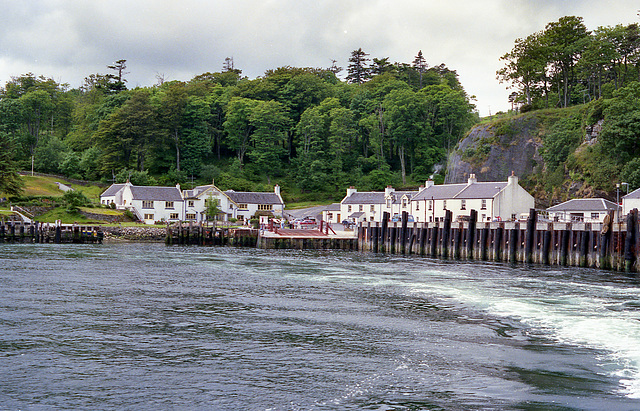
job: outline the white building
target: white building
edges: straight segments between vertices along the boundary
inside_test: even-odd
[[[626,216],[631,210],[636,209],[640,209],[640,188],[622,197],[622,216]]]
[[[341,203],[334,203],[325,207],[322,211],[322,220],[326,222],[333,223],[342,223]]]
[[[283,217],[285,205],[282,198],[279,185],[275,185],[274,192],[237,192],[229,189],[223,193],[230,198],[237,208],[233,210],[233,217],[239,220],[245,220],[257,215],[271,215],[275,217]]]
[[[615,212],[614,218],[617,218],[617,214],[619,207],[614,203],[605,199],[599,198],[589,198],[587,199],[573,199],[548,208],[549,217],[554,221],[565,222],[582,222],[597,223],[602,222],[607,214],[611,211]]]
[[[102,204],[109,205],[114,204],[116,209],[129,210],[141,221],[147,224],[153,224],[160,221],[178,221],[184,219],[184,202],[179,184],[174,187],[142,186],[135,186],[128,182],[124,184],[114,184],[107,189],[100,197]]]
[[[506,182],[478,182],[474,174],[471,174],[466,184],[452,184],[434,185],[432,180],[426,181],[426,186],[413,196],[411,203],[411,213],[417,221],[424,222],[443,221],[446,210],[451,210],[454,220],[464,216],[469,216],[472,209],[478,211],[478,221],[483,222],[498,220],[516,220],[520,214],[527,213],[535,206],[535,199],[518,184],[518,178],[513,175],[509,176]]]
[[[280,187],[276,185],[273,193],[261,192],[236,192],[232,190],[222,191],[214,185],[198,186],[191,190],[181,191],[179,184],[175,187],[135,186],[130,183],[123,184],[112,184],[100,197],[102,204],[109,205],[114,204],[117,209],[127,209],[131,211],[142,221],[149,224],[161,221],[176,221],[180,220],[201,221],[206,221],[207,200],[217,200],[221,216],[224,221],[234,218],[241,220],[246,220],[258,214],[278,216],[282,216],[285,206],[280,193]]]
[[[231,218],[236,218],[238,206],[227,194],[218,189],[214,184],[209,185],[198,186],[190,190],[183,190],[183,195],[185,202],[185,214],[184,219],[191,221],[208,221],[206,213],[208,201],[212,200],[217,201],[220,211],[219,215],[223,221],[227,221]]]

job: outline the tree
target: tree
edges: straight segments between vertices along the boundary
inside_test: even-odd
[[[254,129],[251,139],[253,146],[249,155],[262,172],[268,177],[268,183],[271,184],[270,178],[276,171],[281,169],[281,158],[284,154],[284,150],[283,146],[285,131],[288,127],[290,122],[287,111],[280,103],[274,101],[256,102],[252,108],[249,119]]]
[[[560,103],[562,107],[569,107],[571,90],[574,80],[574,67],[587,45],[589,38],[589,33],[586,28],[581,17],[571,16],[560,17],[558,21],[547,24],[544,33],[544,38],[548,45],[549,56],[554,67],[559,76],[556,81],[559,87],[559,93],[562,97]]]
[[[361,84],[367,81],[371,76],[371,71],[367,64],[367,62],[370,60],[366,57],[370,54],[365,53],[360,47],[358,50],[354,50],[351,54],[351,56],[349,59],[349,63],[347,70],[348,74],[345,79],[350,83]]]
[[[421,50],[419,50],[418,54],[414,59],[412,63],[412,65],[416,70],[419,74],[420,78],[419,86],[420,90],[423,86],[423,75],[426,70],[427,70],[428,66],[424,57]]]
[[[229,147],[236,152],[236,156],[239,162],[241,169],[244,163],[244,157],[248,149],[251,135],[255,128],[250,119],[252,108],[258,103],[254,100],[238,97],[234,97],[229,102],[226,109],[225,120],[223,126],[227,136],[226,142]]]
[[[542,33],[535,33],[523,39],[519,38],[515,42],[514,48],[510,52],[503,55],[500,59],[505,62],[505,66],[496,72],[499,82],[509,82],[514,87],[519,87],[524,95],[526,104],[532,105],[532,92],[537,85],[545,78],[545,72],[547,63],[545,46],[542,40]]]
[[[110,65],[108,65],[107,68],[114,71],[117,74],[109,74],[105,77],[111,81],[108,86],[110,91],[114,91],[117,92],[121,91],[126,90],[126,85],[124,84],[128,81],[123,76],[130,73],[125,71],[127,67],[126,64],[126,59],[121,59]]]
[[[22,191],[24,184],[18,173],[18,168],[15,159],[15,149],[12,139],[9,134],[3,131],[0,126],[0,193],[7,195],[18,195]]]

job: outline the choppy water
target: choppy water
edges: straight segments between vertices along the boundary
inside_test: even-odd
[[[158,244],[111,244],[103,245],[0,245],[0,410],[85,409],[343,410],[354,409],[387,410],[563,409],[614,410],[640,409],[640,286],[634,278],[601,271],[450,262],[343,252],[264,251],[251,249],[166,247]]]

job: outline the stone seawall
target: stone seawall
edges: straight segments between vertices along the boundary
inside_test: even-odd
[[[166,237],[166,227],[151,226],[147,227],[103,227],[104,237],[104,241],[117,241],[121,240],[128,241],[141,241],[160,242],[164,242]]]

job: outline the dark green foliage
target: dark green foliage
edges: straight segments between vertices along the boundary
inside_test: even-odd
[[[550,169],[555,170],[558,166],[566,160],[569,154],[573,152],[581,142],[582,133],[581,128],[581,120],[575,116],[558,120],[553,126],[549,133],[544,138],[544,144],[541,153],[546,165]]]
[[[215,184],[222,188],[243,191],[271,191],[275,182],[301,198],[330,199],[342,195],[346,186],[384,187],[388,184],[418,186],[446,156],[475,120],[474,108],[459,82],[456,72],[443,65],[429,67],[420,52],[412,64],[391,62],[388,57],[373,57],[374,69],[370,68],[367,54],[358,49],[354,54],[349,82],[340,81],[330,69],[282,67],[267,71],[264,76],[251,80],[240,76],[240,70],[201,74],[188,81],[169,81],[157,86],[125,89],[126,60],[119,60],[109,67],[110,74],[92,74],[87,77],[81,89],[70,90],[50,79],[29,74],[12,79],[0,93],[0,131],[4,131],[15,145],[12,158],[22,169],[30,169],[33,155],[35,171],[64,174],[71,177],[108,182],[129,180],[136,185]]]
[[[67,207],[66,212],[73,213],[78,211],[79,207],[83,207],[89,205],[89,200],[82,192],[74,190],[70,190],[65,193],[62,198]]]

